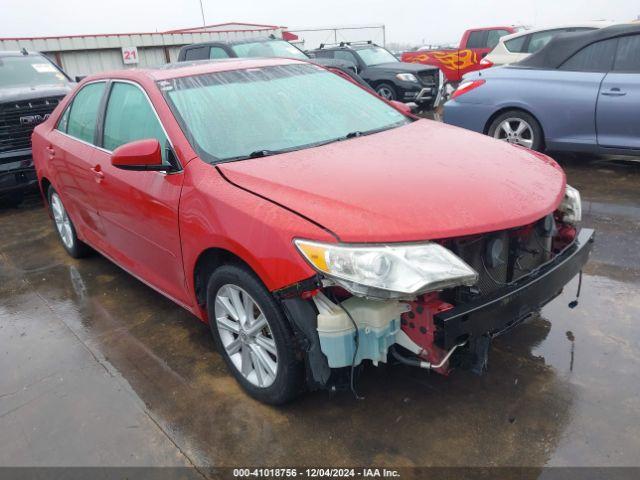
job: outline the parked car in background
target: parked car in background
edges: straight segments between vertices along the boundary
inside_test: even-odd
[[[249,394],[267,403],[282,403],[309,389],[353,385],[355,367],[364,361],[386,362],[388,353],[403,363],[445,374],[455,366],[484,371],[491,338],[516,326],[560,293],[564,285],[582,269],[592,248],[593,231],[580,228],[580,193],[566,184],[563,170],[549,157],[424,119],[407,116],[382,99],[316,65],[297,60],[261,58],[175,64],[152,70],[136,69],[100,74],[85,79],[33,133],[33,147],[39,182],[64,249],[73,257],[83,256],[89,245],[208,324],[216,346],[234,377]]]
[[[497,45],[500,38],[518,31],[517,27],[505,26],[492,27],[466,30],[463,35],[458,48],[429,50],[419,50],[412,52],[405,52],[400,59],[405,62],[436,66],[442,71],[448,82],[455,85],[459,82],[464,74],[489,66],[481,64],[481,60]]]
[[[568,33],[589,31],[610,26],[611,22],[591,22],[561,26],[532,29],[515,33],[501,37],[495,48],[486,56],[482,62],[485,67],[499,66],[520,61],[544,47],[553,37],[561,33]]]
[[[403,102],[415,102],[423,108],[431,108],[436,103],[443,79],[439,68],[408,64],[400,61],[389,51],[371,42],[343,42],[334,45],[322,44],[319,49],[309,51],[310,56],[319,59],[328,59],[348,61],[356,64],[358,74],[381,96],[388,100],[395,100]]]
[[[36,186],[36,176],[31,155],[31,135],[35,126],[46,120],[62,98],[71,90],[71,80],[60,68],[43,55],[24,51],[0,51],[0,198],[14,205],[21,203],[25,190]]]
[[[341,76],[345,77],[368,89],[370,85],[358,75],[355,63],[347,60],[319,58],[311,59],[306,53],[287,41],[272,36],[270,37],[249,38],[234,40],[205,42],[183,46],[180,50],[178,56],[178,62],[211,59],[238,58],[290,58],[304,60],[320,65]]]
[[[561,34],[555,37],[542,49],[519,63],[473,73],[467,76],[444,107],[444,122],[486,134],[493,137],[540,151],[544,149],[600,153],[637,154],[640,150],[640,25],[627,24],[613,26],[589,32]]]

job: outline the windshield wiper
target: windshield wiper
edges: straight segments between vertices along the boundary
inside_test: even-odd
[[[363,131],[353,131],[343,136],[323,141],[306,144],[297,146],[275,150],[263,149],[256,150],[246,155],[240,155],[223,159],[222,162],[228,162],[242,160],[259,158],[306,149],[320,146],[342,141],[349,139],[372,134],[395,128],[405,123],[402,121],[379,128]]]
[[[281,153],[283,152],[279,150],[275,150],[261,149],[263,150],[258,150],[254,151],[247,156],[247,158],[259,158],[277,154],[277,153]]]

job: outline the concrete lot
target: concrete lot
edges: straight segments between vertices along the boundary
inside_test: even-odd
[[[271,408],[253,401],[241,391],[215,352],[206,326],[99,255],[77,262],[66,255],[37,196],[18,209],[0,208],[0,465],[213,465],[217,466],[278,465],[478,466],[515,465],[639,466],[640,458],[640,163],[564,158],[569,182],[582,191],[585,214],[584,224],[598,229],[597,247],[585,273],[579,308],[567,309],[576,292],[576,280],[536,318],[494,342],[488,374],[482,377],[459,371],[448,378],[399,366],[366,369],[358,387],[365,400],[357,401],[348,393],[314,392],[283,408]]]

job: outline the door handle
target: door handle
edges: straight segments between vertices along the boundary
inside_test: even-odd
[[[602,95],[607,96],[622,96],[626,95],[626,92],[621,91],[620,88],[614,87],[607,91],[605,91],[601,92]]]
[[[97,183],[101,183],[104,177],[104,174],[102,170],[100,165],[98,164],[91,168],[91,170],[94,174],[96,178],[95,179]]]
[[[50,160],[54,158],[55,156],[55,151],[52,146],[48,145],[50,146],[45,147],[45,148],[48,153],[48,154]]]

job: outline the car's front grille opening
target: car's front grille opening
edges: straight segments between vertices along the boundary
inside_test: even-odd
[[[49,114],[53,111],[63,97],[60,96],[15,102],[11,102],[0,104],[0,153],[30,148],[31,142],[30,138],[34,128],[40,123],[46,119]]]

